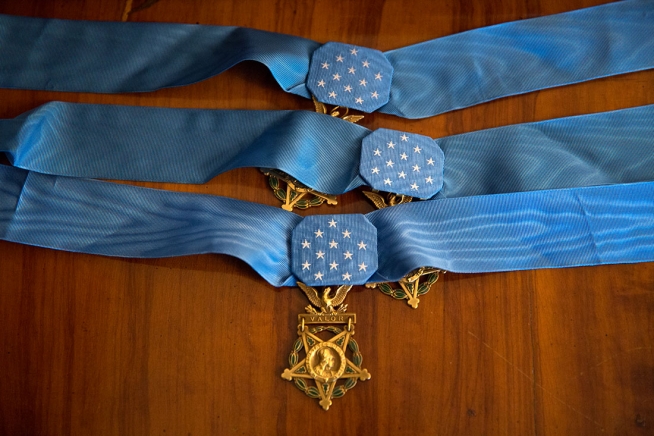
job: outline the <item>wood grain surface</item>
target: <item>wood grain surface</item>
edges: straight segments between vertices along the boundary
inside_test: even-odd
[[[462,434],[467,435],[637,435],[654,434],[654,263],[490,274],[446,274],[423,299],[417,311],[374,290],[355,288],[346,302],[358,314],[357,339],[372,380],[357,385],[326,412],[281,376],[296,334],[297,315],[308,302],[298,289],[270,287],[243,262],[224,256],[208,255],[156,260],[117,259],[70,253],[0,242],[0,435],[366,435]],[[73,19],[155,21],[245,26],[297,35],[320,41],[342,41],[387,50],[482,26],[571,10],[600,3],[594,0],[401,1],[244,1],[0,0],[0,13]],[[411,121],[381,114],[366,115],[363,126],[394,128],[436,137],[498,126],[630,107],[654,103],[654,71],[630,74],[508,98],[424,120]],[[106,95],[0,90],[0,117],[9,118],[52,100],[173,107],[313,110],[310,101],[282,92],[264,66],[247,62],[200,84],[144,94]],[[205,185],[139,184],[166,189],[222,195],[270,205],[278,205],[257,169],[242,169],[220,175]],[[365,212],[373,209],[359,192],[342,195],[336,213]]]

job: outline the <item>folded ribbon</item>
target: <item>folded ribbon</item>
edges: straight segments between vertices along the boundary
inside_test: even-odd
[[[283,90],[305,97],[314,93],[324,102],[371,111],[375,110],[408,118],[422,118],[506,96],[608,76],[652,68],[654,64],[654,0],[629,0],[560,14],[481,28],[382,53],[371,49],[336,43],[321,44],[307,39],[244,28],[177,24],[90,22],[0,16],[0,87],[13,88],[110,93],[151,91],[162,88],[185,85],[206,79],[246,60],[261,62],[268,67]]]
[[[384,129],[372,132],[360,126],[332,117],[305,111],[233,111],[178,109],[56,103],[47,104],[11,120],[0,120],[0,151],[4,151],[15,166],[42,173],[76,177],[186,183],[203,183],[219,173],[240,167],[258,167],[275,168],[288,173],[310,188],[329,194],[341,194],[362,185],[417,197],[456,197],[654,180],[654,105],[602,113],[508,126],[436,139]]]
[[[46,175],[0,165],[0,239],[55,249],[112,256],[151,258],[204,253],[223,253],[243,259],[273,286],[293,286],[299,278],[311,285],[396,281],[415,268],[429,266],[466,273],[653,261],[654,254],[654,182],[446,199],[407,204],[362,215],[328,215],[303,218],[276,208],[220,197],[155,190],[91,180]]]

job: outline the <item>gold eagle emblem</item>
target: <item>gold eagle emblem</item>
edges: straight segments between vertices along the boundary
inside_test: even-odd
[[[298,285],[305,294],[312,304],[320,309],[320,312],[316,311],[311,305],[306,307],[307,312],[316,314],[321,313],[329,314],[334,313],[345,312],[347,309],[347,305],[342,304],[351,288],[352,288],[352,285],[342,285],[337,288],[333,297],[331,287],[324,288],[321,298],[316,289],[301,282],[297,282]]]

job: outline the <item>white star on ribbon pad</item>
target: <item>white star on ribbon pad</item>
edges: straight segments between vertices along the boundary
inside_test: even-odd
[[[311,93],[320,101],[324,103],[338,105],[360,110],[364,112],[372,112],[387,103],[389,99],[393,68],[387,58],[380,51],[346,44],[330,42],[323,45],[313,53],[306,84]]]
[[[431,198],[442,189],[444,154],[434,139],[425,136],[386,129],[378,129],[363,139],[360,166],[360,174],[373,189],[407,195],[423,199]]]
[[[299,281],[311,286],[324,286],[346,284],[364,284],[373,274],[377,268],[377,229],[362,215],[315,215],[304,218],[293,231],[291,243],[292,271]]]

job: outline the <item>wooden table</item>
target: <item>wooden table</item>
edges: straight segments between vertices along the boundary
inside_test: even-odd
[[[5,435],[89,435],[328,434],[351,435],[482,434],[543,435],[654,434],[654,263],[490,274],[445,274],[415,310],[376,291],[360,287],[353,290],[347,301],[358,316],[357,339],[372,380],[357,385],[326,412],[280,376],[296,334],[297,315],[308,302],[298,289],[270,287],[243,262],[219,254],[156,260],[117,259],[70,253],[0,242],[0,434]],[[297,35],[323,42],[336,40],[387,50],[482,26],[571,10],[602,2],[597,0],[412,2],[406,1],[213,1],[26,0],[0,3],[1,13],[74,19],[156,21],[245,26]],[[380,114],[365,116],[362,125],[404,130],[436,137],[510,124],[604,111],[654,103],[654,71],[631,74],[512,97],[416,122]],[[51,100],[173,107],[313,110],[310,101],[282,92],[264,66],[248,62],[210,80],[186,87],[136,95],[106,95],[0,90],[0,118],[13,117]],[[261,174],[255,168],[228,172],[201,186],[140,183],[144,186],[228,196],[278,206]],[[358,191],[340,197],[336,213],[367,212],[373,208]]]

